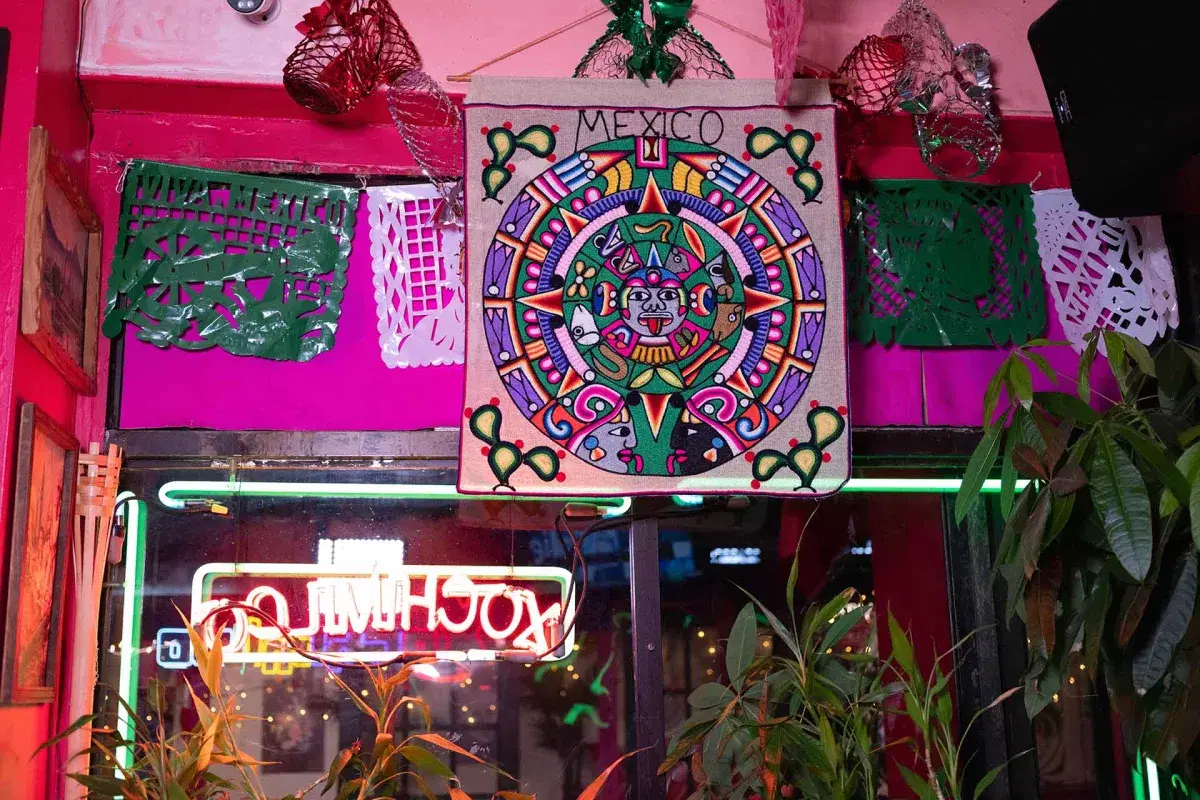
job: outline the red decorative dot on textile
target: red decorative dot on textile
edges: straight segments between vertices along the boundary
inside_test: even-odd
[[[751,451],[746,451],[744,458],[748,463],[752,463],[755,459],[755,454]]]
[[[841,405],[837,407],[838,413],[844,416],[848,413],[847,406]]]
[[[822,168],[822,162],[818,161],[814,161],[811,165],[814,169],[819,170]]]
[[[751,155],[749,151],[743,151],[742,157],[743,161],[748,161],[751,159]]]
[[[751,488],[756,490],[761,488],[761,482],[758,480],[751,480]]]
[[[560,129],[561,128],[557,125],[555,124],[550,126],[553,133],[558,133]]]
[[[513,123],[510,121],[506,121],[503,123],[503,127],[509,130],[513,129]]]
[[[561,459],[566,457],[566,453],[565,451],[560,449],[556,451],[557,456]]]
[[[486,136],[489,132],[489,128],[487,126],[483,126],[480,130],[481,134]]]
[[[523,440],[517,439],[514,443],[515,447],[519,449],[523,449],[524,448],[524,444]]]
[[[794,166],[792,167],[788,167],[786,171],[789,176],[794,176],[797,170]]]
[[[555,476],[555,480],[560,483],[566,482],[567,477],[564,473],[560,472]]]
[[[490,447],[485,445],[481,449],[481,454],[486,458],[490,453]]]
[[[327,0],[309,11],[298,28],[305,36],[288,58],[283,70],[283,82],[290,96],[303,107],[324,114],[339,114],[351,110],[380,85],[421,67],[421,60],[415,45],[388,0]]]
[[[812,400],[810,404],[811,409],[812,408],[817,408],[819,404],[820,403],[816,400]]]
[[[793,438],[789,440],[789,447],[795,448],[799,443],[799,440],[795,438]]]
[[[464,418],[470,418],[473,414],[473,408],[467,407],[464,411]]]
[[[785,131],[790,133],[794,130],[794,126],[789,123],[785,125]]]
[[[490,165],[490,159],[485,157],[481,161],[483,167],[486,167]]]
[[[751,124],[746,124],[743,129],[746,134],[750,134],[754,129],[754,126]]]
[[[557,156],[552,153],[546,156],[546,160],[551,163],[557,162]]]
[[[499,398],[494,396],[489,399],[489,404],[494,406],[499,404]]]
[[[822,134],[819,132],[814,132],[813,137],[815,142],[819,142],[822,141]]]
[[[822,453],[822,461],[825,463],[829,463],[832,459],[832,455],[829,453]]]
[[[505,168],[511,173],[515,171],[515,165],[510,163],[506,165],[505,164]]]

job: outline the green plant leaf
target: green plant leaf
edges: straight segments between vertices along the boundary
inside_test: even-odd
[[[1036,392],[1034,396],[1034,402],[1051,414],[1061,419],[1084,425],[1093,425],[1101,420],[1101,415],[1078,397],[1059,392]]]
[[[974,800],[979,800],[990,786],[994,783],[999,776],[1007,767],[1007,762],[998,765],[989,770],[979,781],[976,785],[973,795]]]
[[[935,795],[933,789],[927,780],[913,772],[902,764],[897,764],[903,779],[911,791],[915,793],[920,800],[935,800]]]
[[[688,697],[688,703],[691,707],[699,709],[723,708],[736,694],[728,687],[719,683],[711,682],[701,685],[692,691]]]
[[[1101,332],[1110,368],[1114,375],[1123,381],[1127,370],[1127,361],[1125,348],[1123,340],[1113,331],[1106,329]]]
[[[1124,569],[1137,581],[1143,580],[1149,571],[1153,548],[1149,498],[1142,477],[1128,456],[1107,436],[1102,435],[1097,438],[1096,448],[1089,471],[1092,486],[1091,497],[1102,522],[1108,543]]]
[[[983,484],[994,464],[998,453],[1000,441],[1000,427],[987,430],[969,462],[955,502],[955,514],[956,522],[961,523],[977,500]]]
[[[453,770],[430,751],[416,745],[407,745],[399,747],[397,752],[410,764],[418,770],[441,777],[449,779],[455,777]]]
[[[1057,376],[1055,372],[1046,357],[1038,353],[1024,349],[1019,351],[1022,356],[1028,360],[1049,380],[1053,383],[1057,383]]]
[[[917,675],[915,659],[912,644],[906,633],[900,626],[893,614],[888,610],[888,624],[891,643],[891,652],[892,656],[908,676]]]
[[[1172,401],[1182,393],[1191,369],[1191,360],[1187,352],[1180,343],[1174,340],[1169,340],[1160,349],[1155,359],[1156,373],[1159,385],[1160,403],[1168,408],[1173,405]]]
[[[1033,401],[1032,377],[1027,364],[1019,359],[1010,359],[1008,363],[1008,378],[1017,399],[1026,410],[1031,408]]]
[[[1200,442],[1187,448],[1176,462],[1176,467],[1189,485],[1189,502],[1194,493],[1196,484],[1200,479]],[[1168,516],[1180,507],[1179,500],[1168,487],[1161,495],[1159,505],[1159,514],[1163,517]],[[1193,525],[1195,524],[1196,514],[1192,514]]]
[[[1096,669],[1101,644],[1106,633],[1106,622],[1112,598],[1111,582],[1105,569],[1098,577],[1085,605],[1084,620],[1084,642],[1082,654],[1082,664],[1092,671]]]
[[[1143,374],[1153,377],[1157,373],[1154,361],[1145,345],[1139,340],[1132,336],[1121,332],[1113,332],[1122,341],[1125,351],[1133,360]]]
[[[1007,373],[1007,362],[994,372],[985,392],[983,408],[983,424],[985,428],[992,428],[995,423],[995,413],[1000,393],[1003,387],[1005,377]]]
[[[859,621],[863,619],[871,607],[864,605],[858,607],[839,616],[827,631],[818,651],[823,652],[839,643]]]
[[[743,685],[745,672],[753,660],[757,636],[756,617],[753,604],[748,602],[739,613],[731,629],[726,648],[726,665],[728,678],[735,688],[740,690]]]
[[[1176,647],[1182,640],[1189,626],[1194,609],[1197,585],[1197,553],[1190,548],[1178,577],[1171,591],[1170,597],[1147,642],[1134,657],[1132,667],[1133,684],[1136,691],[1143,694],[1153,688],[1167,671]]]
[[[1177,466],[1171,462],[1162,449],[1153,441],[1126,425],[1113,425],[1113,429],[1136,449],[1138,453],[1155,471],[1159,477],[1180,503],[1187,503],[1191,492],[1189,483]]]
[[[1090,372],[1097,353],[1100,338],[1094,330],[1093,332],[1085,335],[1088,343],[1080,358],[1078,366],[1077,391],[1079,398],[1085,403],[1089,403],[1091,398],[1090,381]]]
[[[752,601],[767,620],[771,628],[780,639],[797,658],[802,660],[806,658],[792,634],[781,621],[752,594],[739,585],[738,588]]]

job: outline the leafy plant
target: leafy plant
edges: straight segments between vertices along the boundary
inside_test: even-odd
[[[956,731],[954,712],[949,692],[949,682],[954,670],[943,670],[943,663],[969,640],[969,636],[936,658],[927,676],[923,676],[916,662],[911,640],[889,611],[888,620],[892,649],[891,664],[902,688],[904,714],[913,724],[917,734],[908,742],[922,771],[920,775],[901,764],[897,765],[905,782],[920,800],[958,800],[966,797],[963,772],[966,766],[960,744],[980,717],[1021,690],[1015,687],[1001,694],[988,705],[978,711],[961,731]],[[1007,766],[1007,761],[992,768],[977,782],[971,795],[974,800],[979,800]]]
[[[1099,671],[1123,721],[1129,752],[1138,748],[1162,764],[1189,750],[1200,729],[1200,692],[1192,690],[1200,670],[1200,626],[1196,626],[1197,546],[1200,542],[1200,428],[1196,404],[1200,396],[1200,349],[1169,339],[1152,353],[1136,339],[1111,331],[1090,333],[1072,391],[1033,392],[1032,369],[1055,381],[1059,377],[1036,348],[1064,343],[1037,340],[1013,351],[995,374],[985,395],[985,434],[971,458],[955,506],[960,522],[973,510],[983,483],[1000,460],[1000,510],[1007,520],[993,570],[1006,581],[1008,615],[1024,620],[1030,647],[1025,681],[1027,710],[1032,718],[1049,704],[1072,666]],[[1106,411],[1092,410],[1089,374],[1102,343],[1119,387],[1119,398],[1104,397]],[[1020,492],[1016,488],[1019,477],[1030,481]]]
[[[87,788],[91,797],[136,800],[267,800],[256,777],[262,764],[239,749],[233,737],[234,725],[252,718],[235,713],[235,698],[225,698],[221,690],[222,638],[218,632],[211,648],[185,618],[201,679],[209,694],[209,703],[202,702],[189,684],[188,689],[199,720],[195,728],[168,735],[163,721],[169,714],[162,682],[150,680],[151,705],[159,722],[152,731],[118,695],[118,700],[135,724],[135,739],[127,741],[112,728],[94,728],[89,754],[96,763],[119,764],[118,751],[128,747],[134,755],[132,766],[115,774],[72,774],[68,776]],[[375,738],[369,751],[358,743],[339,752],[324,775],[311,784],[279,800],[292,800],[329,795],[339,800],[388,800],[405,795],[403,781],[410,778],[428,799],[436,797],[430,785],[443,785],[452,800],[471,800],[452,771],[429,746],[472,760],[512,780],[511,776],[439,734],[430,732],[430,715],[427,703],[402,691],[419,659],[404,665],[390,675],[387,667],[365,669],[372,690],[362,697],[331,670],[328,675],[375,725]],[[409,706],[420,709],[426,729],[397,742],[393,733],[400,710]],[[609,777],[623,761],[641,751],[632,751],[613,762],[578,796],[578,800],[595,800]],[[92,725],[97,716],[88,714],[39,747],[38,751],[59,743],[76,730]],[[534,800],[533,796],[514,791],[498,791],[493,800]]]
[[[797,567],[794,561],[787,591],[790,625],[783,622],[754,597],[741,611],[730,633],[725,659],[729,684],[709,683],[696,688],[688,698],[693,713],[672,738],[668,756],[658,770],[662,775],[689,758],[692,776],[699,786],[694,798],[742,798],[757,796],[766,800],[784,797],[874,800],[879,774],[879,753],[874,736],[883,701],[892,689],[882,685],[874,658],[865,654],[835,652],[853,627],[870,616],[871,605],[851,603],[859,595],[850,588],[821,607],[811,606],[797,621],[793,601]],[[779,642],[769,656],[755,656],[759,614]]]
[[[257,781],[257,768],[262,764],[239,749],[233,734],[234,725],[249,718],[236,712],[234,698],[225,698],[221,690],[220,671],[223,659],[220,636],[210,649],[186,620],[202,682],[208,691],[209,702],[201,702],[191,685],[187,685],[199,721],[192,729],[168,735],[164,721],[169,714],[164,684],[152,679],[149,683],[149,701],[158,725],[152,729],[118,695],[118,700],[135,726],[134,740],[127,740],[110,727],[93,728],[91,744],[87,751],[94,761],[111,764],[120,763],[117,754],[125,749],[132,753],[132,765],[116,774],[70,774],[70,778],[86,787],[91,796],[132,800],[226,800],[233,791],[253,800],[267,800]],[[61,734],[41,745],[40,750],[58,743],[73,732],[93,723],[96,715],[87,715],[77,720]],[[291,796],[298,799],[304,792]]]

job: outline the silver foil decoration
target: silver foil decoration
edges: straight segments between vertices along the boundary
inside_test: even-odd
[[[402,75],[387,86],[386,92],[389,109],[395,125],[423,175],[435,186],[442,201],[437,223],[462,227],[464,216],[462,194],[463,157],[462,148],[462,113],[434,78],[421,70],[413,70]]]
[[[991,57],[987,49],[978,43],[952,44],[939,18],[919,0],[903,0],[896,12],[883,27],[883,35],[899,37],[908,52],[908,61],[897,82],[901,109],[913,114],[916,140],[925,164],[939,177],[960,179],[978,176],[992,166],[1001,152],[1000,117],[995,100]]]

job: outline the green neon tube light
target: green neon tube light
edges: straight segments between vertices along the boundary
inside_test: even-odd
[[[466,500],[496,499],[500,496],[467,495],[459,493],[453,485],[407,484],[276,482],[268,481],[194,481],[183,480],[167,482],[159,490],[159,500],[165,507],[176,509],[183,508],[187,499],[209,499],[234,496],[263,497],[315,497],[357,499]],[[963,481],[957,478],[852,478],[841,490],[845,492],[872,493],[957,493]],[[565,502],[586,502],[604,507],[604,516],[618,516],[627,512],[631,506],[631,498],[564,498],[512,496],[515,501]],[[999,493],[1002,482],[996,478],[984,481],[982,492]],[[679,495],[675,501],[681,505],[695,505],[700,495]],[[1029,480],[1017,480],[1015,489],[1021,492],[1028,484]]]
[[[125,570],[123,588],[122,631],[119,648],[118,693],[136,715],[139,655],[139,644],[141,637],[142,602],[144,572],[144,551],[145,503],[135,500],[132,492],[122,492],[116,502],[129,501],[120,506],[118,513],[126,523],[125,554]],[[134,740],[135,721],[125,706],[120,706],[117,713],[117,728],[123,739]],[[115,752],[119,767],[127,769],[132,766],[134,755],[130,747],[121,747]]]

